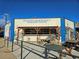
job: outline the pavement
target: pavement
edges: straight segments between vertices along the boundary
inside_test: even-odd
[[[23,53],[22,54],[24,54],[22,55],[23,57],[22,57],[23,59],[46,59],[42,57],[45,56],[45,49],[38,46],[33,45],[33,44],[40,45],[40,46],[44,46],[44,44],[41,43],[41,44],[39,44],[35,42],[30,42],[34,44],[23,43],[23,45],[26,49],[23,48]],[[6,46],[4,46],[4,42],[3,39],[0,38],[0,59],[21,59],[21,46],[18,46],[21,45],[21,42],[19,42],[19,45],[17,45],[14,43],[14,46],[13,46],[13,52],[11,52],[11,47],[10,46],[11,44],[10,43],[8,48]],[[50,56],[50,57],[53,57],[48,59],[56,59],[55,57],[59,57],[59,53],[55,51],[51,50],[48,52],[51,53],[52,55],[48,55],[48,57]],[[74,58],[68,55],[64,55],[62,56],[62,59],[73,59]],[[79,56],[79,52],[75,50],[72,50],[72,53],[73,55]],[[75,58],[75,59],[79,59],[79,58]],[[63,51],[65,51],[64,49]],[[52,56],[52,55],[54,55]]]
[[[23,45],[26,49],[23,48],[23,56],[22,54],[23,58],[24,59],[46,59],[41,56],[45,56],[44,52],[45,54],[45,49],[38,46],[32,45],[33,44],[23,43]],[[18,58],[16,59],[20,59],[21,57],[21,46],[19,46],[15,44],[14,45],[14,49],[12,50],[14,50],[13,54]],[[48,59],[56,59],[55,56],[58,57],[59,57],[59,53],[55,51],[51,50],[48,52],[50,53],[54,56],[48,55],[48,56],[53,57]],[[68,55],[63,54],[65,55],[62,56],[62,59],[72,59],[74,58]],[[72,50],[72,54],[78,56],[79,56],[79,52],[75,50]],[[41,44],[39,44],[35,42],[31,42],[37,45],[41,45],[44,46]],[[20,41],[19,44],[20,45],[21,45]],[[67,52],[65,50],[62,51]],[[79,58],[75,58],[75,59],[79,59]]]
[[[4,45],[4,41],[3,38],[0,38],[0,59],[17,59],[15,55],[14,57],[14,54]]]

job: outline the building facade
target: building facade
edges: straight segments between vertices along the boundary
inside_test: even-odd
[[[75,28],[74,24],[76,24],[74,22],[67,19],[61,18],[35,18],[31,19],[32,18],[28,19],[14,19],[14,32],[15,36],[14,34],[14,40],[18,39],[21,40],[22,40],[21,36],[22,38],[22,33],[23,35],[23,40],[26,41],[38,41],[36,42],[40,41],[45,40],[50,40],[50,41],[54,40],[58,40],[58,41],[63,43],[68,40],[75,40],[75,34],[74,36],[75,32]]]

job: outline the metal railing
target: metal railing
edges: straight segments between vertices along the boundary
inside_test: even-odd
[[[54,58],[58,59],[60,57],[58,57],[53,54],[48,52],[49,49],[45,47],[47,46],[43,46],[32,43],[31,42],[21,41],[21,45],[17,45],[21,47],[21,59],[25,59],[23,57],[23,48],[29,51],[30,51],[35,54],[45,59],[48,59],[48,54],[53,55],[51,56],[55,56],[50,58]],[[38,47],[44,48],[45,49],[44,53],[45,51],[44,55],[43,57],[41,54],[40,54],[36,52],[32,51],[34,49],[30,50],[25,46],[24,47],[23,43],[27,43]]]
[[[53,49],[47,48],[46,44],[45,46],[43,46],[29,42],[25,41],[19,41],[22,43],[17,45],[21,47],[21,59],[26,59],[24,58],[26,57],[23,58],[23,49],[30,51],[35,54],[45,59],[49,59],[48,58],[49,53],[50,55],[54,56],[54,58],[58,59],[62,59],[62,54],[64,54],[70,56],[74,59],[79,58],[79,56],[72,55],[65,52],[62,52],[62,46],[60,47],[61,49],[57,51],[58,50],[51,48]],[[22,44],[26,43],[39,47],[46,49],[45,50],[44,56],[36,52],[32,51],[34,49],[31,50],[27,48],[27,47]],[[48,50],[51,50],[59,53],[59,57],[57,57],[57,56],[53,54],[48,52]],[[12,49],[13,51],[13,48]],[[52,57],[52,59],[53,59],[53,58]]]

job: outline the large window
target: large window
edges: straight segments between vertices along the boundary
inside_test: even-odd
[[[44,28],[39,27],[41,28],[33,28],[35,27],[31,28],[26,28],[28,27],[24,28],[24,33],[27,34],[38,34],[36,33],[41,34],[57,34],[57,32],[55,28],[48,28],[50,27],[46,28],[48,27]]]
[[[38,34],[49,34],[49,29],[47,28],[43,28],[39,30]]]
[[[24,28],[24,33],[27,34],[36,34],[36,30],[33,28],[26,28],[25,30]]]

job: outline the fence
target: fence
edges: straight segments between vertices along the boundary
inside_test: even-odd
[[[55,46],[53,45],[51,46],[50,44],[46,44],[43,46],[29,42],[24,41],[20,41],[20,44],[17,45],[21,47],[21,59],[25,59],[25,57],[23,57],[23,49],[30,51],[35,54],[45,59],[47,59],[51,57],[47,55],[51,55],[55,57],[54,58],[52,57],[50,58],[55,59],[62,59],[62,55],[64,54],[70,56],[74,59],[79,58],[79,56],[71,55],[61,51],[66,47],[64,47],[56,45]],[[38,54],[37,52],[31,51],[34,49],[31,50],[29,49],[25,46],[22,44],[26,44],[25,43],[39,47],[46,49],[43,51],[45,52],[44,55]],[[59,56],[59,57],[51,53],[49,53],[49,49],[50,50],[58,52]],[[57,47],[57,48],[56,49],[56,47]],[[13,48],[12,49],[13,51]]]

